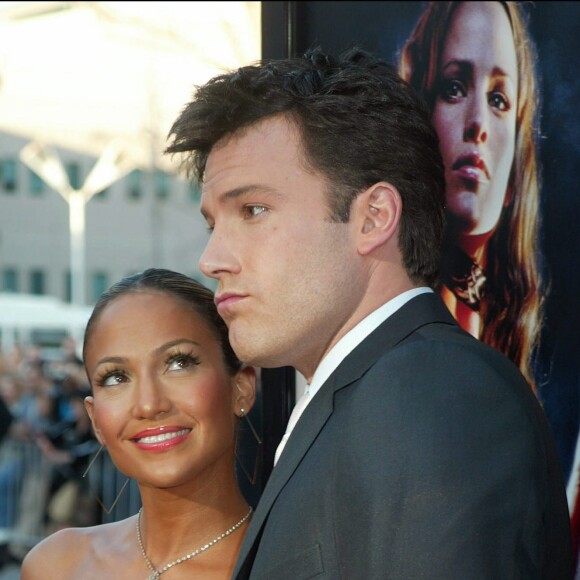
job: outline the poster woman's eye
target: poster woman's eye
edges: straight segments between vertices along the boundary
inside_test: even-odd
[[[511,105],[508,99],[500,92],[494,92],[490,94],[488,101],[491,106],[499,111],[508,111],[511,109]]]
[[[456,79],[446,79],[442,81],[440,91],[440,96],[444,99],[449,102],[454,102],[458,100],[462,97],[466,96],[467,92],[463,83]]]

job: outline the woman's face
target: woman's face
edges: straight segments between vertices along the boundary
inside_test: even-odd
[[[85,403],[97,435],[120,470],[144,484],[160,487],[171,487],[185,483],[199,477],[207,482],[221,470],[233,470],[235,419],[241,407],[250,408],[240,401],[240,392],[235,385],[236,381],[251,380],[241,372],[236,378],[229,377],[224,365],[221,347],[205,322],[182,302],[167,294],[151,291],[124,294],[109,304],[100,315],[91,331],[86,350],[86,365],[93,392]]]
[[[447,183],[446,198],[451,220],[465,236],[490,234],[497,225],[502,209],[508,200],[508,182],[514,157],[517,101],[517,63],[515,47],[509,19],[503,7],[498,2],[464,2],[457,8],[452,19],[439,64],[437,92],[432,120],[439,136]]]

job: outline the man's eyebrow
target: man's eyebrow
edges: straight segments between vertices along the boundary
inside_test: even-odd
[[[262,189],[259,185],[251,184],[249,185],[241,186],[225,192],[219,196],[219,201],[226,201],[235,199],[249,193]]]
[[[276,195],[276,191],[269,187],[257,184],[249,184],[226,191],[220,194],[217,199],[218,203],[222,203],[236,199],[252,193],[256,193],[258,192],[269,196]],[[208,214],[202,206],[200,211],[204,218],[208,219]]]

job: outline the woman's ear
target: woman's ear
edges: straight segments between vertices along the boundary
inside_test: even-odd
[[[91,422],[95,435],[97,439],[101,445],[106,445],[102,437],[100,430],[97,425],[94,415],[94,399],[91,395],[84,398],[84,405]]]
[[[256,372],[253,366],[244,366],[236,375],[234,379],[235,383],[234,398],[234,413],[238,416],[242,416],[250,411],[254,404],[256,395]]]
[[[378,248],[385,245],[393,237],[397,243],[396,235],[402,212],[402,201],[398,189],[386,182],[379,182],[370,187],[355,199],[351,211],[356,229],[358,253],[363,256],[369,254]]]

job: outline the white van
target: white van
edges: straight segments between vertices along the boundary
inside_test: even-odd
[[[22,346],[31,345],[39,345],[43,352],[43,357],[48,358],[59,349],[64,338],[68,336],[72,337],[78,345],[82,344],[83,335],[92,307],[74,305],[63,302],[54,297],[14,293],[0,293],[0,347],[3,352],[8,352],[17,344]]]

